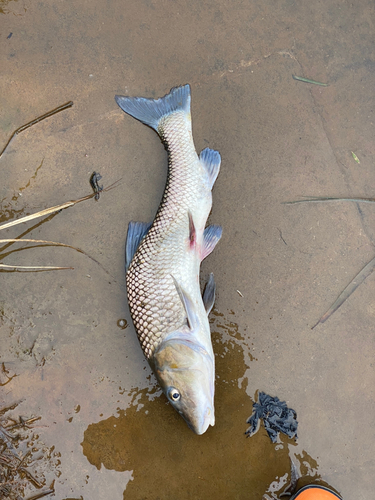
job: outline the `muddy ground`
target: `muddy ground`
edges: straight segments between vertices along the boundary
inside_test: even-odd
[[[317,481],[331,486],[347,499],[367,500],[373,496],[375,471],[373,456],[375,396],[374,354],[375,276],[370,276],[328,321],[311,329],[350,281],[375,254],[375,205],[348,203],[283,205],[304,195],[373,197],[375,184],[374,95],[374,2],[266,0],[240,1],[57,1],[0,0],[0,150],[16,128],[70,100],[74,106],[19,133],[0,158],[0,221],[4,223],[45,208],[90,194],[89,177],[93,171],[100,172],[105,187],[122,178],[120,187],[50,217],[1,231],[0,238],[20,237],[58,241],[80,248],[101,265],[70,248],[40,247],[18,251],[23,245],[0,246],[1,264],[73,266],[74,270],[43,272],[1,271],[0,300],[0,425],[12,435],[2,439],[3,453],[14,453],[5,466],[8,498],[31,498],[39,492],[55,491],[44,498],[97,500],[102,499],[276,499],[290,480],[290,456],[302,475],[299,485]],[[211,222],[223,225],[223,239],[202,267],[202,280],[213,270],[217,284],[217,298],[211,321],[217,364],[216,426],[202,436],[195,436],[162,397],[136,339],[127,307],[124,274],[125,236],[129,220],[151,220],[159,204],[166,177],[166,154],[156,133],[122,113],[114,101],[114,94],[160,97],[176,84],[191,84],[193,131],[197,151],[207,146],[221,151],[222,168],[214,189]],[[283,436],[273,445],[262,427],[251,439],[244,436],[257,390],[279,397],[298,413],[298,442]],[[294,80],[292,74],[329,84],[323,87]]]

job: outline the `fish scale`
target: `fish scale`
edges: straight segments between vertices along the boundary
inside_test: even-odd
[[[186,140],[186,127],[182,113],[176,113],[163,120],[159,127],[160,135],[169,153],[168,178],[162,201],[154,221],[147,235],[140,245],[127,273],[127,285],[130,310],[145,357],[150,358],[157,347],[166,335],[181,326],[185,319],[185,312],[171,276],[167,274],[165,269],[180,268],[186,259],[186,246],[184,242],[189,236],[188,208],[194,201],[195,193],[192,189],[197,181],[197,175],[190,165],[199,160],[191,141]]]
[[[197,155],[192,137],[190,107],[190,87],[186,85],[172,89],[165,97],[155,100],[151,99],[116,96],[116,101],[124,111],[157,131],[168,152],[168,176],[162,200],[152,224],[130,222],[126,244],[126,279],[129,308],[141,347],[169,401],[198,435],[204,433],[209,425],[214,425],[214,391],[215,369],[208,315],[213,305],[215,294],[215,283],[211,274],[202,299],[199,281],[200,262],[213,250],[221,235],[221,227],[215,226],[205,227],[212,203],[211,191],[220,167],[220,154],[207,148]]]

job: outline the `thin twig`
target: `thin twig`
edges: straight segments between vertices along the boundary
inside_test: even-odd
[[[41,420],[41,419],[40,415],[39,417],[32,417],[24,421],[23,421],[21,417],[20,418],[21,421],[17,423],[10,426],[5,427],[5,429],[10,430],[14,429],[18,427],[28,427],[30,424],[35,422],[36,421]]]
[[[0,153],[0,158],[15,136],[32,126],[53,115],[64,110],[73,106],[73,103],[74,102],[70,101],[44,114],[29,122],[15,130],[6,144]]]
[[[23,457],[18,465],[15,470],[17,470],[24,465],[24,463],[29,456],[31,455],[31,451],[29,450],[24,457]]]
[[[16,470],[24,472],[27,475],[31,482],[33,482],[37,488],[40,488],[44,485],[40,483],[39,482],[25,467],[20,467]]]
[[[1,381],[0,383],[0,387],[2,387],[8,384],[11,380],[17,376],[17,374],[14,374],[14,375],[10,377],[8,376],[9,370],[8,371],[5,367],[5,362],[2,362],[1,365],[1,373],[3,373],[7,379],[7,381],[3,383]],[[1,411],[0,414],[1,416]]]
[[[53,489],[49,489],[47,490],[43,490],[34,495],[27,498],[26,500],[36,500],[41,498],[47,495],[52,494],[56,491]]]

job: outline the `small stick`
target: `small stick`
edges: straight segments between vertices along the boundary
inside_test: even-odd
[[[23,472],[29,477],[30,481],[34,483],[37,488],[40,488],[44,485],[40,483],[39,482],[25,467],[20,467],[16,469]]]
[[[7,370],[5,366],[5,362],[2,362],[1,365],[1,370],[3,374],[4,374],[7,379],[7,381],[3,383],[1,381],[0,383],[0,387],[2,387],[8,384],[13,378],[17,376],[17,374],[14,374],[14,375],[10,377],[8,376],[9,370]],[[1,411],[0,413],[1,415]]]
[[[303,82],[317,85],[322,86],[328,86],[328,84],[320,82],[305,78],[297,76],[292,74],[292,78],[295,80]]]
[[[51,494],[55,492],[55,490],[53,489],[49,489],[47,490],[43,490],[30,497],[29,497],[25,500],[36,500],[41,498],[49,494]]]
[[[55,492],[55,490],[51,489],[47,490],[44,490],[36,494],[31,497],[29,497],[25,500],[36,500],[45,496],[49,494],[51,494]]]
[[[17,423],[10,426],[5,427],[5,429],[9,430],[9,429],[11,430],[21,426],[22,427],[26,427],[32,423],[41,419],[40,415],[39,417],[32,417],[24,421],[23,420],[20,416],[20,419],[21,421]]]
[[[2,387],[8,384],[13,378],[17,376],[17,374],[15,374],[11,377],[8,377],[7,373],[3,371],[3,372],[7,378],[7,381],[3,383],[0,382],[0,387]]]
[[[57,113],[73,106],[73,103],[74,102],[70,101],[44,114],[29,122],[15,130],[8,141],[5,146],[0,153],[0,158],[15,136],[32,126],[53,115]]]
[[[21,466],[23,466],[24,463],[26,459],[30,456],[31,452],[30,449],[22,459],[19,460],[21,460],[17,467],[16,468],[17,471]]]

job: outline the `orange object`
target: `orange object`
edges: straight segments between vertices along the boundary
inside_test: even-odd
[[[297,492],[292,498],[292,500],[338,500],[336,499],[342,500],[340,496],[331,490],[323,486],[311,485],[307,485]]]

